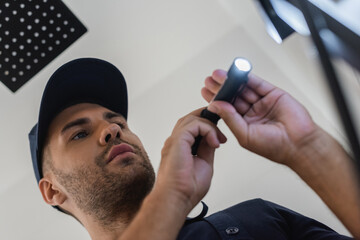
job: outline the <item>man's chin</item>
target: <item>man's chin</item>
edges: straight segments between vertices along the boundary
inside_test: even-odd
[[[105,225],[109,224],[119,217],[132,216],[135,214],[144,199],[152,189],[155,179],[155,174],[151,165],[146,162],[140,161],[136,159],[130,158],[122,162],[121,166],[112,165],[108,165],[104,168],[95,170],[84,167],[75,174],[76,179],[73,179],[69,176],[63,176],[61,180],[66,184],[66,188],[70,192],[79,208],[88,214],[93,216]]]

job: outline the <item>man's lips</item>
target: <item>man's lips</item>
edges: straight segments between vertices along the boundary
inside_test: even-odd
[[[127,144],[123,143],[117,145],[114,145],[112,148],[109,154],[107,161],[107,163],[110,163],[116,156],[129,152],[134,153],[134,148],[131,146]]]

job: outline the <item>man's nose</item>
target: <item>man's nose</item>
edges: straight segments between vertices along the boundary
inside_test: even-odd
[[[121,131],[121,127],[117,124],[113,123],[111,123],[103,129],[101,133],[100,138],[99,140],[101,145],[105,145],[110,141],[120,137],[122,133]]]

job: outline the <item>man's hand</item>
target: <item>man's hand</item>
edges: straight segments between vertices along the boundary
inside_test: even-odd
[[[209,189],[213,173],[214,150],[221,144],[225,142],[226,138],[214,124],[207,120],[200,117],[201,108],[178,120],[171,135],[166,141],[163,148],[161,161],[156,182],[154,188],[149,195],[145,198],[140,210],[134,219],[124,233],[121,239],[176,239],[177,235],[183,224],[188,214],[197,203],[202,199]],[[191,152],[191,148],[195,141],[195,138],[199,135],[203,136],[199,146],[197,156],[193,156]]]
[[[208,110],[219,115],[229,127],[241,145],[251,151],[274,161],[287,165],[293,170],[316,192],[348,229],[356,239],[360,239],[360,194],[357,174],[351,159],[338,142],[313,122],[305,108],[287,93],[254,75],[250,75],[246,89],[235,101],[234,106],[226,102],[218,101],[210,103]],[[205,86],[202,90],[203,96],[209,103],[220,88],[226,77],[226,71],[217,70],[205,80]]]
[[[175,194],[184,200],[189,204],[189,211],[202,199],[209,189],[213,172],[214,151],[220,144],[225,142],[226,138],[214,124],[207,120],[199,117],[202,109],[198,109],[179,120],[176,125],[171,135],[166,141],[162,150],[162,158],[158,174],[157,185],[166,188],[169,193]],[[194,143],[195,139],[200,134],[203,138],[199,147],[197,156],[191,155],[191,147]]]
[[[234,106],[226,102],[219,101],[213,102],[209,105],[208,110],[220,115],[236,137],[241,146],[249,150],[279,163],[291,165],[298,150],[308,143],[308,141],[316,131],[317,127],[312,120],[305,108],[287,93],[254,75],[250,74],[247,86],[239,97],[235,101]],[[226,72],[221,70],[215,70],[212,75],[205,80],[205,86],[202,90],[202,95],[209,103],[218,91],[226,78]]]

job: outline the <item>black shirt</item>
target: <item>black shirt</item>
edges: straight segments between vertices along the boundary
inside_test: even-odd
[[[319,239],[323,240],[344,239],[353,239],[339,234],[333,230],[321,223],[313,219],[304,216],[291,210],[271,202],[260,199],[255,199],[241,203],[229,208],[211,215],[209,217],[186,221],[178,236],[177,240],[225,240],[266,239],[277,240],[290,239],[294,240],[303,239],[314,240]]]

